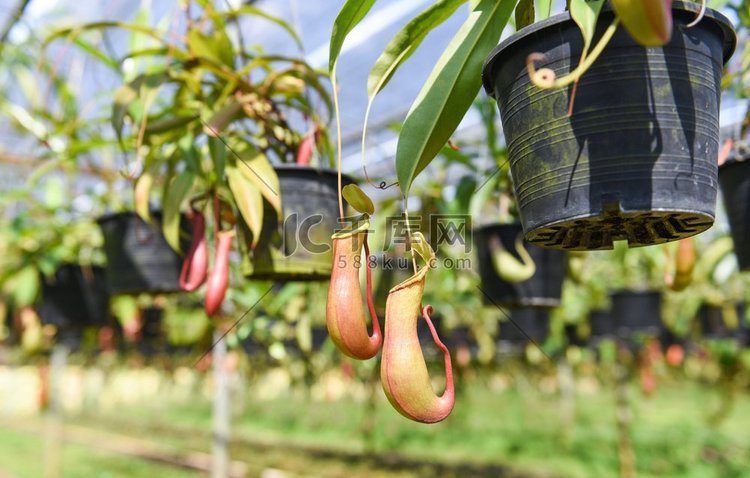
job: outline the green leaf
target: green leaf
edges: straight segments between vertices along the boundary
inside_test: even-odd
[[[258,16],[278,25],[288,33],[294,40],[298,48],[302,46],[302,42],[296,31],[286,22],[280,18],[269,14],[256,7],[246,5],[234,10],[218,12],[214,15],[220,17],[230,19],[235,18],[246,14]]]
[[[535,19],[535,9],[534,0],[520,0],[515,11],[515,25],[517,30],[519,30],[534,23]]]
[[[215,173],[217,180],[223,177],[226,164],[227,148],[221,139],[217,137],[209,137],[208,142],[209,150],[213,165],[212,171]]]
[[[144,133],[147,135],[159,134],[171,131],[185,127],[198,118],[198,115],[189,115],[181,116],[172,116],[152,121],[148,121]]]
[[[260,191],[250,182],[245,177],[236,167],[228,166],[226,171],[229,187],[234,197],[238,209],[243,219],[252,233],[252,240],[251,247],[254,248],[259,241],[263,223],[263,199]]]
[[[123,325],[135,319],[136,321],[139,309],[136,297],[125,295],[119,295],[114,297],[113,297],[110,303],[110,309],[112,313],[119,321],[121,325]]]
[[[181,205],[188,195],[194,183],[195,177],[193,172],[186,170],[173,178],[165,192],[165,197],[163,203],[163,221],[162,228],[166,241],[175,251],[180,252],[179,229],[180,231],[180,213]]]
[[[135,182],[134,189],[134,205],[135,211],[145,222],[151,222],[150,211],[150,197],[154,182],[155,176],[158,172],[159,166],[158,162],[151,159],[147,158],[145,162],[144,170]]]
[[[217,64],[223,64],[230,68],[234,68],[234,57],[233,46],[225,31],[217,32],[212,36],[208,36],[199,30],[194,28],[189,31],[187,41],[188,48],[191,54],[197,57],[203,58]]]
[[[536,0],[536,9],[535,7],[536,15],[536,21],[540,21],[547,18],[551,15],[552,9],[552,0]]]
[[[105,30],[111,28],[118,28],[135,33],[142,34],[153,39],[166,46],[170,43],[164,38],[161,32],[157,29],[147,26],[115,21],[100,21],[86,24],[68,27],[54,31],[46,37],[43,43],[43,49],[50,43],[58,39],[65,37],[72,41],[85,31],[96,30]]]
[[[373,98],[376,94],[384,88],[394,73],[411,55],[421,43],[428,33],[452,16],[456,9],[468,0],[441,0],[436,3],[418,15],[400,30],[387,45],[382,53],[375,63],[369,74],[367,87],[369,98]]]
[[[242,104],[232,97],[228,103],[216,112],[209,120],[205,129],[207,135],[214,137],[218,136],[237,116],[242,110]]]
[[[466,20],[441,56],[406,117],[399,137],[396,156],[397,175],[403,194],[407,196],[414,178],[431,162],[448,140],[471,105],[481,86],[481,71],[484,60],[497,43],[518,0],[479,0]]]
[[[6,288],[5,292],[12,297],[16,307],[23,307],[33,304],[39,292],[40,287],[39,272],[33,265],[27,265],[14,274],[6,283]]]
[[[116,72],[120,73],[120,63],[115,59],[108,56],[104,53],[104,49],[85,40],[81,36],[77,36],[73,39],[73,43],[75,44],[85,52],[91,55]]]
[[[571,0],[570,5],[570,12],[572,19],[576,22],[580,29],[584,40],[584,52],[588,52],[590,48],[593,38],[599,13],[605,0]]]
[[[333,72],[346,37],[351,31],[366,15],[374,4],[375,0],[347,0],[339,12],[333,24],[329,50],[329,72]]]
[[[342,190],[342,194],[344,198],[350,206],[359,212],[370,215],[374,214],[374,206],[372,200],[355,184],[346,185]]]
[[[113,104],[111,120],[112,125],[119,140],[122,141],[122,131],[124,127],[124,120],[128,110],[129,105],[138,98],[138,92],[132,84],[126,84],[117,89],[113,96]]]
[[[279,179],[271,163],[264,153],[256,149],[249,145],[242,148],[232,148],[237,152],[238,156],[236,163],[237,170],[244,176],[245,180],[250,182],[258,189],[265,200],[269,202],[276,212],[279,219],[282,219],[282,211]]]

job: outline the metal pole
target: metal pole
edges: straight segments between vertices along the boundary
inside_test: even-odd
[[[62,380],[67,361],[68,350],[65,345],[58,343],[53,348],[50,359],[49,378],[49,409],[46,415],[45,424],[45,437],[43,474],[44,478],[57,478],[61,476],[63,439],[62,434],[62,418],[63,413],[62,396]]]
[[[225,365],[227,353],[226,343],[222,336],[221,330],[217,328],[214,332],[214,341],[215,345],[212,352],[213,361],[214,381],[213,432],[212,463],[211,478],[228,478],[229,456],[228,445],[230,429],[229,387],[227,373]]]

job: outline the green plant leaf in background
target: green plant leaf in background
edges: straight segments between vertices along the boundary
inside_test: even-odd
[[[570,0],[570,13],[572,18],[580,28],[584,42],[584,55],[589,51],[595,32],[596,25],[599,14],[604,3],[604,0]]]
[[[230,68],[234,68],[234,50],[230,39],[225,30],[218,30],[211,35],[208,35],[193,27],[188,33],[187,44],[190,53],[196,56],[204,58],[221,65],[222,64]]]
[[[163,203],[163,220],[162,227],[165,238],[167,242],[174,251],[181,251],[179,238],[180,222],[180,211],[182,203],[187,197],[195,181],[195,174],[189,170],[185,170],[174,178],[167,187]]]
[[[134,206],[136,214],[141,217],[145,222],[151,222],[150,211],[150,197],[154,182],[154,178],[158,171],[158,162],[148,157],[145,162],[144,170],[135,182],[134,189]]]
[[[466,20],[441,56],[408,113],[399,136],[396,157],[397,176],[403,195],[407,197],[413,180],[432,160],[441,150],[457,127],[474,100],[481,86],[481,69],[487,55],[496,45],[518,0],[480,0],[472,2],[472,10]]]
[[[397,33],[386,46],[383,52],[376,61],[370,72],[367,84],[369,102],[384,88],[392,76],[397,70],[412,54],[422,42],[428,33],[452,16],[458,7],[468,0],[440,0],[414,18]]]
[[[551,15],[552,9],[552,0],[536,0],[536,6],[535,11],[536,15],[536,21],[540,21],[546,19]]]
[[[375,2],[375,0],[347,0],[339,12],[333,24],[329,49],[329,72],[333,73],[344,42],[346,37],[351,31],[364,17],[369,11]]]
[[[236,204],[243,219],[252,233],[252,240],[251,247],[254,248],[259,241],[263,223],[263,198],[259,189],[246,179],[244,175],[234,166],[227,166],[226,173],[229,187],[235,199]]]
[[[515,11],[515,25],[517,30],[519,30],[534,23],[535,19],[535,4],[534,0],[520,0]]]
[[[32,265],[27,265],[14,274],[5,283],[4,292],[12,297],[16,307],[22,307],[32,305],[36,299],[40,288],[40,280],[38,270]]]
[[[265,154],[249,145],[246,144],[237,148],[233,148],[238,155],[236,168],[244,177],[246,181],[248,181],[258,189],[265,200],[269,202],[276,212],[280,221],[282,217],[282,210],[279,179],[271,163]]]

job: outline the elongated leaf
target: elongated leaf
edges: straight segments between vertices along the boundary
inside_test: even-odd
[[[191,29],[188,33],[188,50],[195,56],[204,58],[218,64],[224,64],[231,68],[233,67],[234,59],[233,50],[231,42],[225,32],[221,33],[217,33],[212,36],[207,35],[196,29]]]
[[[186,126],[197,119],[199,115],[191,115],[181,116],[172,116],[148,122],[144,132],[146,135],[159,134],[181,128]]]
[[[428,33],[452,16],[458,7],[468,0],[441,0],[436,3],[418,15],[400,30],[387,45],[371,70],[368,79],[368,95],[371,99],[385,86],[396,71],[411,55],[421,43]]]
[[[260,191],[265,200],[269,202],[276,212],[278,218],[282,219],[282,212],[279,179],[271,163],[264,153],[248,146],[241,149],[235,149],[239,157],[236,162],[236,167],[239,172]]]
[[[551,15],[552,9],[552,0],[536,0],[536,6],[535,10],[536,14],[536,22],[547,18]]]
[[[154,178],[150,171],[146,170],[138,177],[135,183],[134,190],[135,213],[147,222],[151,221],[149,204],[150,194],[154,182]]]
[[[535,9],[534,0],[520,0],[515,11],[515,21],[516,29],[519,30],[535,22]]]
[[[155,40],[164,45],[168,45],[168,41],[163,36],[159,30],[147,26],[124,22],[112,21],[100,21],[56,30],[46,37],[43,43],[44,48],[51,42],[64,37],[68,37],[72,40],[85,31],[96,30],[103,30],[111,28],[118,28],[132,32],[142,34]]]
[[[448,140],[471,105],[481,86],[481,70],[485,58],[496,45],[518,0],[479,0],[468,17],[441,56],[407,115],[399,136],[396,157],[397,175],[403,194],[407,196],[414,178],[431,162]]]
[[[182,202],[186,199],[195,180],[195,175],[187,169],[175,177],[169,184],[165,192],[165,197],[163,203],[163,220],[162,229],[168,244],[176,251],[180,252],[179,230],[180,226],[180,211]]]
[[[249,182],[241,172],[233,166],[228,166],[226,171],[229,187],[234,197],[238,209],[243,219],[252,233],[252,240],[251,247],[255,247],[259,241],[263,222],[263,199],[260,191],[255,187],[253,183]]]
[[[589,51],[593,38],[599,13],[605,0],[571,0],[570,5],[570,12],[572,19],[576,22],[580,29],[584,40],[584,53]]]
[[[122,132],[124,125],[124,121],[129,105],[138,98],[138,92],[136,88],[133,84],[127,84],[122,86],[115,91],[112,111],[111,122],[119,141],[122,141]]]
[[[73,43],[87,53],[96,58],[104,64],[116,72],[120,73],[120,65],[119,61],[106,55],[103,49],[85,40],[82,37],[78,36],[73,39]]]
[[[242,104],[232,97],[227,104],[217,111],[208,121],[208,126],[204,128],[207,135],[214,137],[221,134],[226,127],[233,121],[242,110]]]
[[[278,25],[288,33],[294,40],[297,47],[302,47],[302,42],[296,31],[286,22],[280,18],[267,13],[260,9],[249,5],[245,5],[235,10],[217,12],[214,16],[230,19],[247,14],[258,16]]]
[[[227,152],[227,148],[221,139],[217,137],[209,137],[208,140],[209,151],[212,161],[212,171],[215,173],[217,180],[223,178],[226,164]]]
[[[333,72],[344,42],[346,37],[351,31],[364,17],[369,11],[376,0],[347,0],[339,12],[333,24],[329,50],[329,72]]]

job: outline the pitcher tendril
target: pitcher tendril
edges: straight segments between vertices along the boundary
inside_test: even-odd
[[[700,23],[700,21],[704,18],[707,8],[707,2],[706,0],[702,0],[701,3],[701,8],[695,20],[688,24],[686,28],[691,28],[695,26]]]
[[[570,85],[574,83],[593,65],[605,48],[615,33],[619,24],[619,18],[616,18],[609,26],[597,44],[580,64],[577,68],[562,78],[557,78],[556,74],[551,68],[546,68],[536,69],[535,62],[540,62],[545,60],[545,56],[540,53],[532,53],[527,58],[527,68],[530,79],[534,85],[542,89],[559,89]]]

